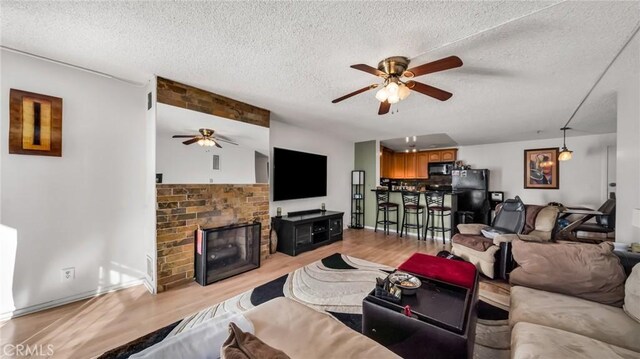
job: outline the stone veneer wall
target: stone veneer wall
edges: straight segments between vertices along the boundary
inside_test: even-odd
[[[199,224],[203,228],[208,228],[240,223],[252,222],[255,218],[262,223],[261,247],[261,261],[268,257],[268,236],[270,228],[269,203],[269,184],[263,184],[188,184],[158,184],[156,186],[157,194],[157,291],[161,292],[176,286],[190,282],[194,277],[194,232]]]

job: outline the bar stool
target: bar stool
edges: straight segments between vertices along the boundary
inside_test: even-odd
[[[445,244],[445,232],[450,231],[450,228],[445,228],[444,223],[444,217],[451,216],[451,207],[444,207],[444,193],[437,191],[427,191],[425,195],[427,207],[427,219],[424,234],[426,239],[427,231],[431,230],[431,238],[435,239],[434,234],[437,232],[442,232],[443,240],[443,244]],[[436,222],[438,215],[440,218],[440,227],[437,226]],[[431,227],[429,224],[431,219]]]
[[[416,229],[418,240],[420,240],[422,230],[422,226],[424,223],[425,206],[420,204],[421,193],[414,191],[402,191],[403,213],[402,225],[401,229],[400,236],[401,238],[406,229]],[[411,216],[415,214],[415,223],[407,223],[407,215]],[[420,217],[423,216],[422,225],[420,223]]]
[[[389,235],[389,228],[392,224],[396,226],[396,232],[399,233],[398,228],[399,210],[399,206],[397,203],[393,203],[389,202],[389,190],[378,190],[377,188],[376,193],[377,206],[376,219],[376,223],[375,227],[374,232],[377,232],[378,224],[383,224],[385,234]],[[396,211],[396,221],[394,222],[390,220],[389,213]],[[383,219],[381,222],[379,219],[380,210],[383,212]]]

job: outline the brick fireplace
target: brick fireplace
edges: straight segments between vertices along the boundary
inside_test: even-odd
[[[268,236],[270,227],[269,206],[269,184],[235,184],[197,184],[192,185],[176,184],[157,184],[157,269],[158,277],[157,288],[159,292],[193,281],[194,275],[194,232],[199,225],[203,228],[209,228],[225,226],[232,224],[252,222],[257,219],[262,225],[260,248],[261,258],[265,259],[268,254]]]
[[[265,259],[268,254],[268,236],[270,229],[269,204],[269,184],[157,184],[157,227],[156,231],[157,251],[157,291],[161,292],[176,286],[194,281],[194,232],[199,224],[203,229],[257,221],[261,222],[260,258]],[[157,77],[157,102],[228,119],[265,127],[270,127],[270,111],[185,84],[168,79]]]

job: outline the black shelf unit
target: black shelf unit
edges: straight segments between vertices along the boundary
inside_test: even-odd
[[[364,229],[365,207],[365,196],[364,192],[365,178],[365,171],[361,170],[352,170],[351,175],[351,223],[349,227],[355,229]]]

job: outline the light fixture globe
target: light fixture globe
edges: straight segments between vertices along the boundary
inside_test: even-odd
[[[571,160],[573,151],[568,150],[565,145],[563,147],[560,152],[558,158],[559,161],[564,161]]]
[[[400,98],[397,93],[395,94],[390,94],[388,98],[387,97],[387,102],[391,103],[389,104],[394,104],[399,102],[400,100]]]
[[[385,87],[382,87],[381,89],[377,91],[376,96],[375,94],[376,99],[382,102],[386,101],[389,96],[389,94]]]
[[[391,82],[385,87],[390,96],[396,95],[398,95],[399,87],[399,85],[395,82]]]
[[[560,161],[564,161],[571,160],[573,151],[571,151],[567,148],[566,143],[566,131],[572,128],[566,127],[566,126],[560,129],[563,131],[563,146],[558,156],[558,160]]]
[[[201,139],[197,141],[197,144],[201,146],[204,146],[205,144],[205,140],[203,139]]]
[[[404,84],[402,84],[399,86],[398,93],[399,99],[402,100],[406,99],[410,94],[411,92],[409,88]]]

